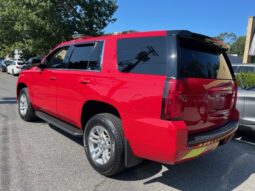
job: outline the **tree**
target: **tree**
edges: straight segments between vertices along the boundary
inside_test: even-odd
[[[45,1],[37,0],[0,0],[0,56],[12,53],[15,48],[22,49],[25,55],[45,54],[50,49],[59,42],[71,39],[71,35],[75,32],[91,35],[98,35],[103,33],[103,29],[110,23],[115,21],[116,19],[112,17],[117,8],[116,1],[114,0],[43,0]]]
[[[238,54],[239,56],[243,56],[244,52],[245,44],[246,36],[241,36],[239,37],[238,37],[236,41],[230,46],[230,48],[229,52],[232,54]]]
[[[223,32],[225,33],[221,33],[214,38],[216,38],[220,40],[225,42],[226,44],[230,45],[236,41],[237,37],[235,33],[229,32]]]
[[[244,52],[245,45],[245,41],[246,37],[244,36],[237,37],[237,35],[231,32],[223,32],[225,33],[221,33],[214,38],[216,38],[220,40],[225,42],[231,48],[228,51],[228,53],[233,54],[238,54],[238,56],[243,56]]]

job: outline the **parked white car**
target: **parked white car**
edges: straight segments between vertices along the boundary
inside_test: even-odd
[[[7,74],[17,75],[19,74],[26,63],[23,61],[16,60],[12,60],[12,63],[11,64],[7,66]]]

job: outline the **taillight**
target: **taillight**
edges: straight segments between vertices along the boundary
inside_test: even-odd
[[[18,69],[22,68],[20,66],[16,66],[17,70]]]
[[[234,107],[236,107],[237,97],[238,86],[236,80],[234,83]]]
[[[184,90],[184,82],[183,80],[179,80],[172,78],[168,78],[170,79],[167,79],[165,84],[163,96],[162,107],[161,117],[162,119],[171,120],[181,120],[182,118],[183,111],[185,99]]]
[[[232,109],[230,115],[230,119],[238,121],[239,119],[239,112],[236,108],[237,96],[238,86],[236,80],[234,83],[234,88],[232,102]]]

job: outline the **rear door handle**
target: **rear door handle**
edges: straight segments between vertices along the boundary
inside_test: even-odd
[[[90,83],[90,80],[85,79],[81,79],[80,82],[80,83],[85,85]]]
[[[53,77],[48,78],[53,81],[56,80],[56,77],[55,77],[51,76]]]

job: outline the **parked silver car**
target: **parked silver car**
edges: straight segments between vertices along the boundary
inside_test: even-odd
[[[255,64],[234,64],[236,65],[232,65],[233,70],[235,74],[242,73],[255,72]]]
[[[247,128],[255,130],[255,84],[249,84],[248,86],[247,80],[244,76],[240,82],[242,83],[238,84],[241,86],[238,89],[237,107],[239,111],[240,115],[240,124],[239,129],[247,129]]]

